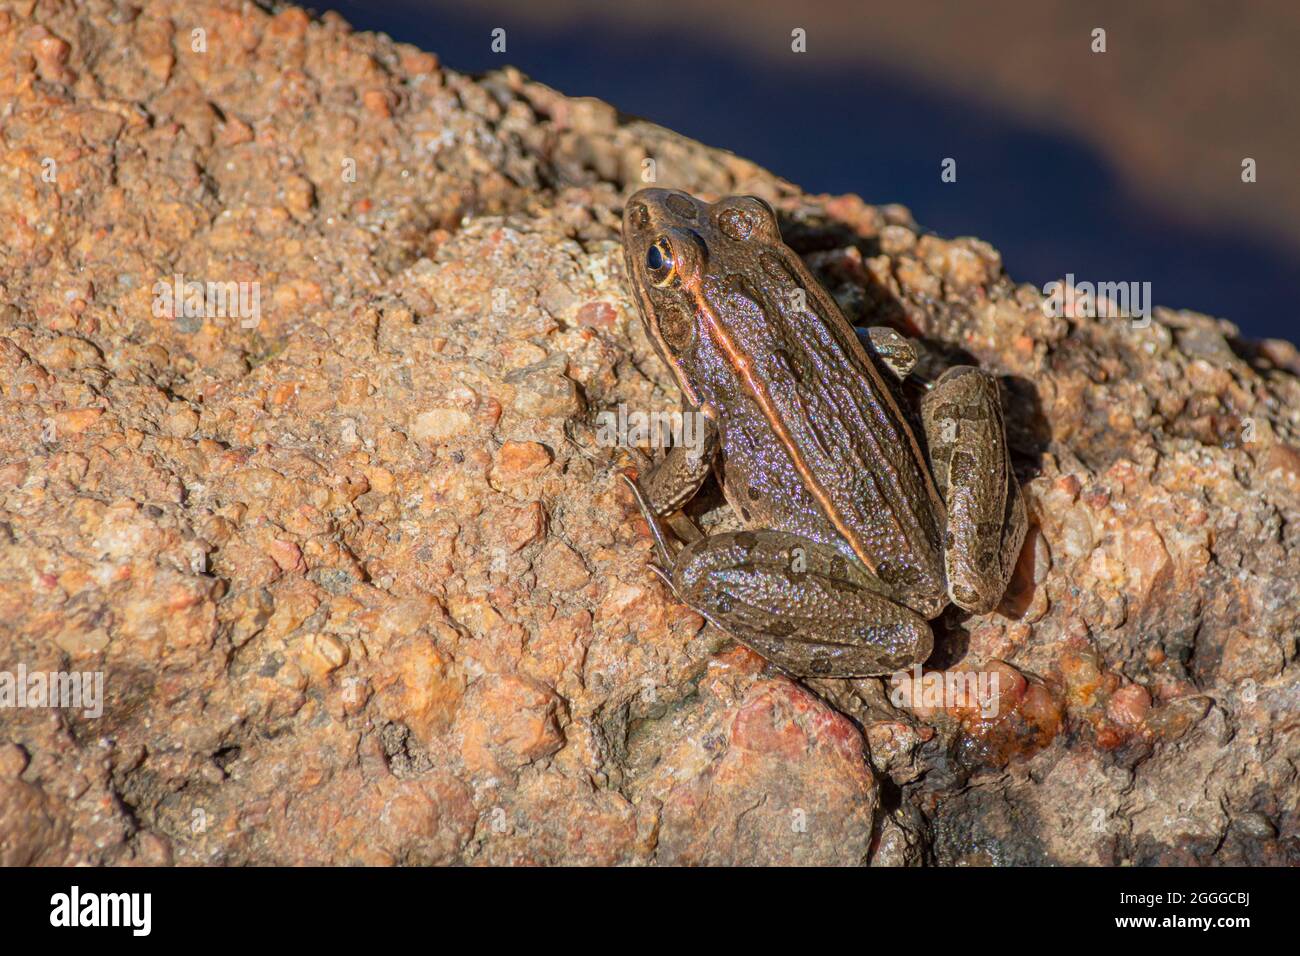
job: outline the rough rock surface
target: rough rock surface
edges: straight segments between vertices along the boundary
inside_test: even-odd
[[[1151,324],[1045,313],[1039,291],[1014,284],[987,243],[926,235],[902,207],[874,208],[853,197],[810,196],[750,163],[502,71],[477,80],[443,69],[435,56],[287,8],[271,13],[248,3],[25,2],[0,6],[0,672],[101,671],[106,701],[98,719],[71,708],[0,708],[0,863],[1266,863],[1299,863],[1300,359],[1288,343],[1244,343],[1226,321],[1158,309]],[[895,706],[885,680],[793,682],[674,602],[646,568],[650,543],[615,474],[644,455],[596,441],[599,411],[676,409],[677,395],[641,331],[622,281],[617,217],[648,161],[660,182],[702,194],[759,193],[778,207],[786,235],[859,324],[886,323],[924,340],[938,361],[973,360],[1003,376],[1010,433],[1033,524],[1011,592],[995,614],[943,618],[931,670],[999,674],[998,713],[915,700]],[[185,281],[258,283],[261,316],[190,315],[154,284]],[[730,518],[716,492],[696,512],[705,525]]]

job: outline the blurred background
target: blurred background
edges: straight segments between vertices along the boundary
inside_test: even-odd
[[[1294,0],[1097,2],[1010,0],[998,3],[727,0],[664,0],[626,5],[590,0],[401,0],[307,3],[319,10],[335,9],[358,29],[376,30],[435,53],[451,69],[476,73],[509,64],[568,95],[593,96],[713,146],[730,149],[812,192],[855,192],[871,203],[904,203],[924,227],[947,236],[976,235],[999,247],[1011,277],[1039,285],[1072,272],[1077,281],[1151,281],[1154,303],[1231,318],[1248,337],[1300,338],[1295,302],[1300,298],[1300,54],[1300,4]],[[507,30],[507,52],[491,51],[491,30]],[[941,181],[941,162],[956,159],[957,182]],[[805,30],[807,53],[791,52],[793,29]],[[1242,182],[1242,162],[1255,160],[1257,182]],[[1092,52],[1097,29],[1105,30],[1105,53]]]

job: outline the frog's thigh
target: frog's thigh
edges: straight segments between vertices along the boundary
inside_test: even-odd
[[[933,636],[925,619],[885,596],[885,587],[858,563],[847,559],[832,548],[795,534],[773,531],[744,531],[718,534],[691,544],[678,555],[673,575],[679,598],[733,636],[787,671],[800,676],[852,677],[890,673],[926,660],[932,650]]]
[[[866,328],[854,327],[863,347],[882,362],[900,382],[906,379],[918,363],[919,355],[916,343],[888,326],[874,326]]]
[[[954,604],[977,614],[992,610],[1003,596],[1024,538],[1026,521],[1024,501],[1010,463],[996,379],[983,370],[961,365],[943,374],[923,400],[921,410],[934,478],[947,510],[944,556],[949,595]]]
[[[684,407],[683,415],[695,415],[699,428],[696,443],[673,446],[667,453],[641,481],[641,487],[655,514],[662,517],[684,506],[695,494],[708,475],[719,444],[720,434],[717,425],[701,413]]]

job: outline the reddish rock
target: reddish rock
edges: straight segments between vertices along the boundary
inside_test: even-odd
[[[1244,343],[1224,320],[1156,307],[1149,327],[1051,314],[985,242],[929,235],[903,206],[871,206],[856,196],[809,196],[752,163],[509,73],[476,79],[444,69],[434,56],[288,8],[210,8],[207,56],[189,55],[188,5],[158,0],[128,23],[101,4],[16,4],[0,18],[0,99],[20,121],[7,124],[0,209],[0,671],[95,667],[106,675],[102,717],[0,708],[0,863],[192,864],[1107,863],[1296,864],[1296,697],[1300,591],[1296,349],[1285,343]],[[790,682],[679,603],[647,567],[652,548],[616,473],[650,466],[640,450],[602,445],[595,417],[605,410],[675,411],[677,386],[645,337],[623,279],[618,219],[649,155],[676,186],[701,195],[760,194],[799,226],[791,241],[860,325],[885,323],[923,339],[937,366],[959,355],[1002,377],[1011,450],[1032,522],[1008,595],[994,614],[941,617],[928,675],[999,674],[992,699],[894,704],[888,679]],[[261,316],[189,314],[154,291],[177,277],[258,289]],[[708,530],[737,526],[709,485],[691,513]]]
[[[489,773],[510,773],[553,754],[563,746],[564,738],[560,725],[559,702],[553,693],[537,682],[510,676],[491,676],[482,678],[470,687],[455,730],[461,742],[459,752],[470,774]]]
[[[70,835],[66,813],[52,803],[40,787],[17,779],[0,779],[0,865],[7,867],[45,865],[66,865]]]
[[[505,484],[521,481],[536,476],[545,470],[552,458],[545,447],[535,442],[505,442],[498,452],[492,474],[495,481]]]
[[[400,722],[408,726],[425,746],[432,745],[434,738],[449,729],[464,695],[466,678],[451,658],[438,650],[434,641],[422,635],[413,635],[402,639],[386,649],[374,685],[378,709],[387,719]]]
[[[878,799],[875,782],[868,767],[862,738],[850,721],[789,681],[741,679],[746,689],[720,684],[716,692],[728,705],[692,716],[682,737],[664,746],[664,762],[637,790],[660,804],[656,861],[674,865],[860,865],[866,861],[871,842],[872,822]]]

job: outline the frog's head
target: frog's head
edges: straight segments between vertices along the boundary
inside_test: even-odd
[[[627,202],[623,217],[623,244],[629,282],[648,336],[663,359],[673,370],[684,391],[692,398],[688,375],[683,374],[682,364],[696,343],[703,317],[717,314],[718,279],[748,272],[762,250],[782,242],[773,209],[765,201],[751,196],[734,196],[710,204],[675,189],[649,188],[638,191]]]

